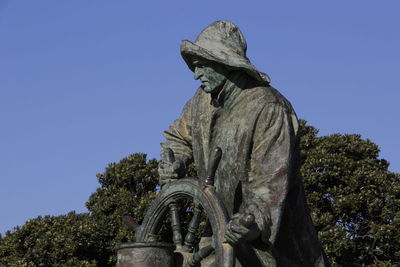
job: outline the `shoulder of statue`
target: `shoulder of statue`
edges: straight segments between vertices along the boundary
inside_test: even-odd
[[[266,86],[268,87],[258,87],[257,89],[261,92],[262,96],[267,103],[276,103],[280,105],[281,105],[289,110],[293,110],[291,103],[287,100],[285,96],[284,96],[275,88],[271,86]]]
[[[208,98],[207,94],[199,87],[196,91],[194,95],[190,98],[186,104],[186,106],[199,104],[199,102],[203,101]]]
[[[209,99],[210,95],[209,97],[209,94],[205,93],[204,90],[203,91],[201,87],[199,87],[196,91],[193,97],[191,98],[194,99]]]
[[[249,88],[244,90],[242,94],[242,97],[247,98],[247,99],[259,102],[270,103],[280,102],[283,97],[276,89],[270,86],[259,86],[257,87]]]
[[[245,102],[249,104],[254,103],[252,106],[264,107],[268,106],[270,107],[275,106],[279,106],[283,108],[286,112],[296,114],[291,104],[278,90],[271,86],[259,86],[244,90],[241,102]]]

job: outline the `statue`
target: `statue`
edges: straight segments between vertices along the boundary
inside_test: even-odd
[[[214,179],[215,189],[227,211],[230,219],[225,231],[225,240],[235,247],[237,261],[236,266],[330,266],[320,244],[306,205],[302,180],[298,175],[298,157],[297,144],[298,122],[296,115],[290,103],[275,89],[270,85],[270,78],[266,74],[259,72],[246,56],[246,42],[239,28],[229,21],[216,21],[203,30],[194,43],[186,40],[181,43],[181,54],[188,66],[194,73],[194,78],[201,81],[201,86],[185,106],[181,115],[164,134],[166,141],[162,143],[161,162],[159,167],[160,183],[165,184],[185,176],[186,168],[191,161],[195,163],[199,177],[206,177],[210,152],[218,146],[222,151],[222,157]],[[243,223],[243,216],[253,216],[254,223],[247,225]],[[210,237],[204,236],[200,242],[210,242]],[[169,154],[169,149],[173,151],[174,161]]]

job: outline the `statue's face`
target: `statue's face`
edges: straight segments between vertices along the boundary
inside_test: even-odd
[[[195,67],[194,76],[195,80],[200,80],[202,84],[201,87],[206,93],[218,93],[222,88],[226,81],[229,71],[224,65],[220,64],[197,57],[193,59],[193,63]]]

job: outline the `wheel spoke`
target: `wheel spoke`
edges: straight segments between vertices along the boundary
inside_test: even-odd
[[[173,233],[173,235],[172,239],[174,244],[178,246],[181,246],[182,244],[182,239],[181,228],[180,224],[178,207],[176,202],[174,202],[170,204],[169,205],[171,217],[171,226]]]
[[[211,244],[207,246],[200,249],[200,250],[193,254],[192,258],[190,259],[189,264],[190,266],[194,266],[200,262],[203,259],[210,255],[214,250],[214,249]]]
[[[234,266],[234,252],[233,247],[227,244],[223,244],[224,230],[229,216],[215,191],[211,186],[204,187],[204,183],[199,183],[199,179],[190,178],[186,178],[171,183],[163,188],[148,210],[146,215],[143,220],[142,225],[138,230],[136,234],[137,238],[137,242],[158,242],[163,239],[167,242],[173,243],[176,247],[175,253],[181,254],[186,263],[192,262],[196,267],[196,263],[206,260],[215,254],[215,265],[218,266],[230,267]],[[196,250],[192,253],[186,251],[187,245],[183,246],[187,232],[183,233],[183,221],[188,221],[187,229],[192,219],[195,231],[195,238],[194,245],[191,246],[191,251]],[[203,211],[200,214],[200,222],[198,226],[194,223],[197,219],[193,219],[196,215],[195,209],[196,205],[193,206],[193,202],[201,207]],[[201,230],[202,241],[197,245],[196,243]],[[171,221],[169,227],[165,227],[165,221]],[[165,235],[168,233],[173,234],[172,238]],[[203,219],[205,223],[203,228]],[[212,243],[211,247],[206,245],[210,245]]]
[[[195,204],[193,211],[193,216],[188,226],[188,232],[185,237],[184,244],[187,249],[187,250],[191,251],[194,244],[195,237],[195,233],[197,232],[201,218],[202,208],[199,204]]]

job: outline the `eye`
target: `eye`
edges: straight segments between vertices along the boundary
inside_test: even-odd
[[[195,67],[199,67],[200,68],[204,66],[201,62],[197,61],[194,61],[193,64]]]
[[[196,67],[200,67],[201,68],[205,66],[206,62],[203,60],[199,58],[194,58],[192,62],[194,63],[192,64]]]

